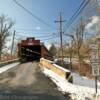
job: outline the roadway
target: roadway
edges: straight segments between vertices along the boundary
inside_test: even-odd
[[[56,85],[52,83],[50,79],[43,74],[42,73],[40,68],[37,62],[31,62],[27,63],[21,64],[13,68],[12,68],[5,72],[0,74],[0,100],[70,100],[70,98],[67,94],[66,98],[62,93],[58,91]]]

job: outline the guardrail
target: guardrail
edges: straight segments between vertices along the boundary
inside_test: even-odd
[[[0,62],[0,67],[5,65],[13,63],[14,62],[16,62],[20,59],[15,59],[7,61],[3,62]]]
[[[54,62],[49,60],[42,58],[40,60],[41,67],[42,69],[46,68],[52,71],[58,75],[72,83],[73,81],[73,77],[72,79],[71,72],[70,71],[60,66],[53,63]]]

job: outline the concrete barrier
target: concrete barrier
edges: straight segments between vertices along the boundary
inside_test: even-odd
[[[65,79],[69,81],[69,82],[73,82],[72,75],[71,77],[71,72],[68,70],[60,66],[55,64],[51,61],[43,58],[41,58],[40,61],[41,66],[42,70],[44,68],[46,68],[52,71],[60,76]]]
[[[16,62],[20,59],[16,59],[7,61],[3,62],[0,62],[0,67],[3,66],[8,65],[6,64],[10,64],[14,62]]]

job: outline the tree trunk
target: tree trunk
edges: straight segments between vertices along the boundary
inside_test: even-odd
[[[70,47],[70,70],[72,70],[72,49]]]
[[[1,61],[1,56],[2,50],[0,45],[0,47],[0,59]]]
[[[80,54],[80,50],[78,48],[78,54],[79,66],[79,73],[81,70],[81,59]]]

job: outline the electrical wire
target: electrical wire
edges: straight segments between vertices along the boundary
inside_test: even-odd
[[[67,24],[64,25],[67,27],[64,32],[66,32],[75,20],[76,20],[80,13],[81,13],[91,0],[86,0],[88,1],[84,0],[81,4],[77,10],[70,19],[67,23]],[[86,1],[86,2],[85,3],[85,1]],[[64,28],[65,28],[65,27],[64,26]]]
[[[59,38],[59,36],[57,36],[55,37],[43,39],[40,39],[44,41],[45,39],[45,41],[50,40],[57,38]]]
[[[69,22],[70,24],[70,22],[73,18],[78,12],[82,6],[85,2],[85,0],[84,0],[77,9],[69,20],[65,25],[66,26]]]
[[[46,31],[50,31],[50,29],[39,29],[41,30],[34,29],[30,29],[20,28],[16,28],[16,30],[21,31],[42,31],[42,32]],[[55,31],[54,29],[53,31]]]
[[[26,8],[22,5],[16,0],[13,0],[14,2],[15,3],[21,8],[34,18],[47,26],[51,28],[53,28],[53,27],[40,18],[38,17]]]
[[[51,37],[57,35],[53,33],[51,33],[53,34],[43,35],[39,36],[41,35],[38,36],[34,35],[35,38],[46,38]],[[27,33],[26,36],[24,34],[24,36],[21,34],[17,34],[15,35],[19,36],[23,37],[21,36],[25,37],[27,36]],[[22,32],[18,32],[16,33],[20,33]],[[45,33],[44,32],[44,34],[45,34]],[[31,35],[32,35],[32,34],[31,33]]]
[[[38,36],[40,37],[36,36],[36,38],[46,38],[51,37],[56,35],[49,35],[47,36]]]

